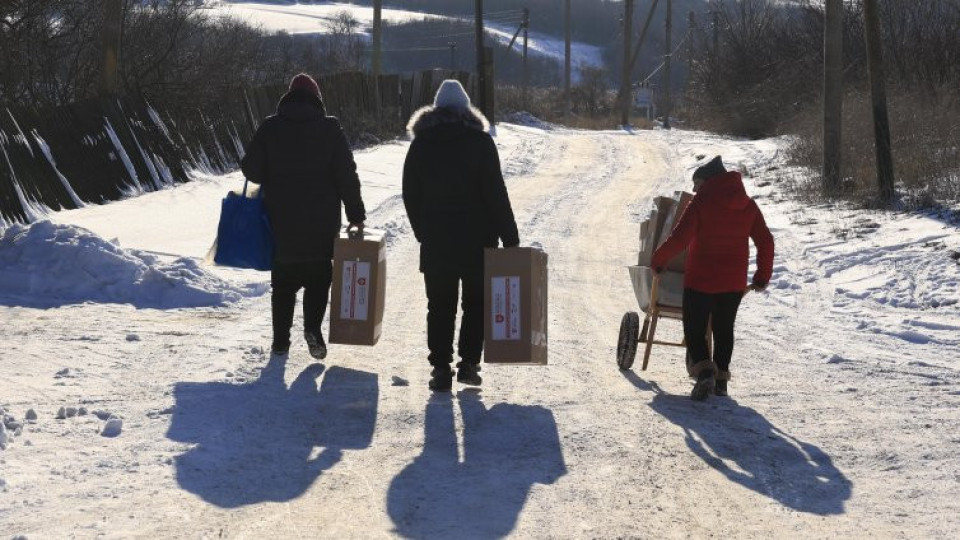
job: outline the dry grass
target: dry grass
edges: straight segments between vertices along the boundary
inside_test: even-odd
[[[960,95],[949,91],[924,93],[900,91],[890,94],[889,111],[898,205],[905,209],[931,208],[945,204],[960,204],[960,123]],[[877,198],[876,161],[870,95],[861,91],[852,91],[846,96],[844,104],[842,184],[839,197],[867,207],[883,206]],[[784,131],[798,134],[797,142],[789,150],[792,163],[820,172],[822,157],[822,119],[818,104],[810,107],[787,126]],[[809,189],[819,190],[821,178],[817,175]]]
[[[617,129],[620,125],[620,116],[616,109],[616,94],[606,91],[600,91],[595,88],[580,86],[572,89],[572,113],[564,116],[564,101],[562,89],[548,88],[533,88],[525,101],[521,88],[512,86],[497,86],[497,113],[499,118],[509,118],[512,113],[526,112],[543,121],[577,129],[594,130],[602,130]],[[632,126],[637,129],[651,129],[655,124],[638,115],[632,115],[631,120]]]

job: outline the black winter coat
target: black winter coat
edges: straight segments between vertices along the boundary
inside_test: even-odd
[[[277,114],[269,117],[260,125],[247,149],[241,164],[244,175],[252,182],[262,185],[264,200],[275,240],[275,261],[284,262],[330,260],[333,255],[333,245],[341,226],[341,203],[345,206],[348,221],[360,223],[366,219],[356,167],[349,144],[337,119],[325,116],[322,103],[316,96],[300,91],[287,93],[280,101]]]
[[[407,154],[403,173],[403,201],[416,238],[421,243],[420,270],[426,273],[451,271],[458,272],[482,271],[484,247],[497,247],[501,239],[505,248],[519,245],[518,230],[501,171],[499,155],[494,141],[486,131],[487,123],[475,108],[468,111],[428,107],[416,112],[408,126],[414,137]]]

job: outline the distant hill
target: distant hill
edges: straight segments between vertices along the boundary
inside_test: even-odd
[[[445,53],[434,49],[445,46],[451,39],[458,42],[457,67],[469,67],[465,60],[473,55],[469,34],[471,30],[467,23],[474,17],[474,3],[467,0],[384,0],[384,7],[420,12],[464,19],[462,23],[413,22],[408,25],[394,25],[385,37],[385,47],[396,52],[387,55],[386,62],[396,69],[412,69],[422,63],[446,58]],[[572,41],[595,46],[601,52],[605,78],[611,85],[619,82],[623,45],[622,25],[623,5],[622,0],[573,0],[572,5]],[[531,20],[530,31],[563,41],[565,31],[564,0],[484,0],[485,20],[503,30],[514,29],[520,24],[522,8],[529,8]],[[642,80],[659,66],[665,52],[665,36],[666,0],[660,0],[648,35],[633,75],[634,80]],[[694,13],[699,24],[706,25],[708,0],[673,0],[673,49],[686,37],[690,12]],[[638,35],[648,14],[651,0],[641,0],[636,3],[634,34]],[[498,70],[508,80],[519,79],[520,75],[515,60],[504,55]],[[534,68],[534,80],[551,81],[558,76],[548,64]],[[678,62],[672,73],[673,84],[680,84],[686,77],[685,58]],[[330,4],[334,1],[294,2],[256,0],[257,3],[294,4]],[[372,7],[372,0],[341,0],[337,3]],[[709,30],[698,33],[697,40],[701,43]],[[443,66],[451,63],[444,59]],[[245,3],[224,1],[220,3]]]
[[[620,32],[620,22],[623,12],[623,3],[619,0],[574,0],[571,7],[574,24],[572,30],[573,40],[598,45],[605,45]],[[564,32],[563,0],[484,0],[485,13],[490,20],[498,22],[519,22],[519,13],[524,8],[529,8],[531,13],[531,29],[563,38]],[[445,0],[385,0],[384,6],[449,16],[474,17],[473,2]],[[708,0],[673,0],[674,16],[674,31],[679,35],[686,31],[688,13],[693,12],[703,16],[707,10]],[[641,0],[637,5],[635,28],[640,26],[646,16],[651,0]],[[661,0],[656,17],[653,24],[662,31],[664,24],[666,0]],[[287,2],[276,0],[255,0],[259,3],[293,4],[332,3],[320,1]],[[340,0],[339,3],[372,6],[372,0]]]

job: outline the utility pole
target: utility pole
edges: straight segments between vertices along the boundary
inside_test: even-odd
[[[634,0],[624,0],[623,30],[624,38],[623,60],[619,95],[621,111],[621,126],[626,129],[630,124],[630,108],[632,103],[631,94],[632,67],[630,61],[631,52],[633,40],[633,29],[632,24],[634,16]]]
[[[571,96],[571,51],[572,29],[572,19],[571,0],[565,0],[565,51],[564,74],[564,117],[569,115],[572,107]]]
[[[373,43],[372,70],[374,77],[379,77],[381,73],[382,34],[382,4],[383,0],[373,0],[373,7],[374,11],[373,18],[373,34],[372,39]]]
[[[694,12],[690,10],[688,17],[688,32],[687,61],[688,65],[687,76],[685,83],[685,93],[686,95],[689,91],[690,82],[694,71],[695,58],[695,40],[694,38],[697,34],[697,29],[696,16]]]
[[[478,80],[478,105],[482,112],[489,117],[486,100],[486,92],[487,86],[484,41],[483,0],[475,0],[475,29],[476,51],[476,68]]]
[[[863,0],[863,7],[865,22],[864,26],[868,61],[868,68],[871,87],[872,103],[875,130],[877,169],[880,197],[885,202],[889,202],[894,194],[894,168],[890,138],[890,133],[885,86],[885,76],[882,57],[882,37],[880,29],[880,19],[876,0]]]
[[[529,20],[530,10],[524,7],[523,12],[522,28],[523,27],[522,76],[523,91],[522,100],[525,109],[528,105],[529,87],[528,54],[528,42]]]
[[[494,56],[493,47],[488,46],[485,50],[484,55],[484,74],[485,86],[483,90],[484,100],[486,107],[484,112],[493,131],[495,124],[495,85]]]
[[[826,0],[824,40],[824,107],[822,180],[824,190],[828,192],[835,191],[840,186],[842,155],[842,111],[843,25],[843,0]]]
[[[656,11],[659,0],[653,0],[641,33],[633,50],[630,62],[632,70],[635,67],[642,47]]]
[[[719,11],[715,10],[712,12],[713,26],[713,58],[715,63],[719,63],[719,59],[720,41],[719,37],[720,25],[720,15]]]
[[[671,94],[671,71],[672,49],[672,0],[667,0],[666,26],[664,72],[664,101],[663,106],[664,120],[663,127],[666,129],[671,129],[670,119],[670,115],[672,111]]]
[[[570,100],[570,42],[573,31],[573,21],[571,15],[570,0],[565,0],[564,12],[565,12],[564,34],[563,57],[563,116],[569,116],[570,110],[573,106]]]
[[[119,78],[118,74],[121,43],[122,9],[122,0],[104,0],[102,5],[104,10],[103,45],[103,52],[102,93],[108,95],[115,95],[119,93]]]
[[[456,54],[457,42],[448,42],[448,46],[450,47],[450,70],[453,71],[456,69]]]

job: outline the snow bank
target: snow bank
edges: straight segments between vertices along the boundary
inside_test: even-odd
[[[86,229],[72,225],[57,224],[44,220],[27,226],[15,224],[0,233],[0,304],[46,307],[82,302],[129,303],[141,308],[166,308],[214,306],[235,302],[246,296],[260,295],[266,291],[266,285],[238,286],[206,272],[195,259],[178,258],[166,263],[158,257],[140,251],[123,249]]]

